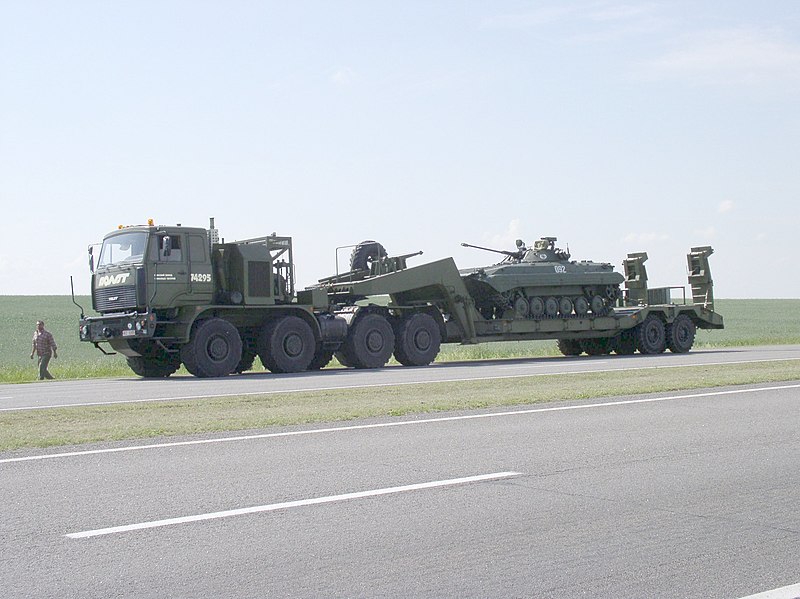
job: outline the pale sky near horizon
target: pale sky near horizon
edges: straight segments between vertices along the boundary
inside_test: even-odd
[[[0,295],[68,294],[70,274],[80,295],[89,290],[86,246],[122,224],[157,223],[205,226],[212,215],[226,240],[276,233],[293,236],[298,283],[302,287],[334,272],[334,247],[377,238],[394,254],[425,250],[412,264],[452,255],[463,268],[494,262],[492,255],[460,247],[460,241],[513,249],[514,240],[553,236],[577,258],[613,262],[619,270],[627,252],[647,251],[651,285],[686,285],[686,253],[692,245],[713,245],[711,261],[717,298],[800,298],[799,233],[800,221],[800,1],[419,1],[141,1],[135,2],[0,0],[0,201],[3,223],[0,239]]]

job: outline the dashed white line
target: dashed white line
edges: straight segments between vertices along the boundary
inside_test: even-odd
[[[194,400],[215,398],[261,396],[281,394],[293,394],[311,392],[407,386],[412,385],[427,385],[443,383],[451,383],[508,379],[616,372],[651,369],[666,369],[759,363],[795,361],[800,358],[778,358],[774,359],[730,361],[703,363],[688,363],[648,366],[640,366],[624,368],[592,369],[543,373],[529,373],[473,377],[463,377],[422,381],[403,381],[363,384],[275,390],[264,390],[248,392],[216,393],[126,400],[31,406],[0,408],[0,412],[37,410],[114,405],[120,404]]]
[[[489,474],[385,488],[300,500],[257,506],[210,513],[145,522],[65,534],[68,538],[79,539],[175,525],[230,517],[250,514],[274,511],[306,506],[316,505],[399,493],[486,481],[502,479],[521,475],[516,472],[500,472]]]
[[[742,599],[800,599],[800,584],[792,585],[771,590],[756,594],[741,598]]]
[[[144,450],[223,443],[285,437],[322,434],[351,431],[419,425],[466,420],[507,417],[552,412],[600,408],[627,405],[652,403],[666,401],[743,394],[768,391],[800,388],[800,384],[730,390],[604,402],[600,403],[525,409],[499,412],[471,414],[412,420],[407,420],[368,424],[343,426],[237,436],[121,447],[28,456],[23,457],[0,459],[0,464],[34,461]]]

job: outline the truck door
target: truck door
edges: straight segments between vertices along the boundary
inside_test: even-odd
[[[190,292],[187,253],[184,248],[185,242],[185,236],[178,233],[156,235],[151,250],[153,261],[152,283],[154,287],[152,304],[158,307],[173,307],[187,302]]]
[[[209,243],[206,236],[199,234],[188,234],[188,259],[189,286],[191,297],[191,301],[204,304],[212,304],[213,289],[211,260],[209,254]]]

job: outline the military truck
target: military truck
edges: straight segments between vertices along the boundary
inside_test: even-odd
[[[274,373],[298,372],[317,367],[314,358],[340,346],[347,332],[345,320],[328,313],[326,296],[309,292],[299,294],[307,303],[297,300],[291,237],[274,235],[229,242],[220,239],[212,217],[209,229],[156,225],[150,220],[146,225],[122,226],[104,237],[95,262],[94,246],[89,246],[93,309],[101,316],[81,316],[79,327],[80,340],[92,343],[103,352],[123,354],[134,373],[144,377],[167,377],[183,364],[190,373],[199,377],[217,377],[250,369],[256,356]],[[107,344],[114,352],[102,349]]]

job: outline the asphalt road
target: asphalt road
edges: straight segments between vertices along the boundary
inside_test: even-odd
[[[323,428],[274,429],[258,436],[185,439],[184,443],[100,445],[57,454],[0,454],[0,486],[3,496],[0,529],[0,597],[228,597],[307,596],[550,597],[740,597],[800,582],[800,382],[762,386],[553,404],[499,412],[474,412],[412,419],[382,419]]]
[[[668,368],[688,365],[723,364],[792,359],[800,359],[800,345],[785,346],[743,347],[695,351],[685,354],[674,354],[588,357],[584,356],[576,358],[558,357],[442,363],[420,368],[390,367],[374,370],[333,369],[308,373],[277,375],[262,371],[216,379],[199,379],[189,376],[173,376],[167,379],[141,379],[137,377],[114,379],[74,381],[43,381],[31,384],[0,385],[0,412],[5,411],[79,405],[90,405],[255,394],[392,385],[477,379],[506,378],[610,370],[633,370],[641,368]]]

